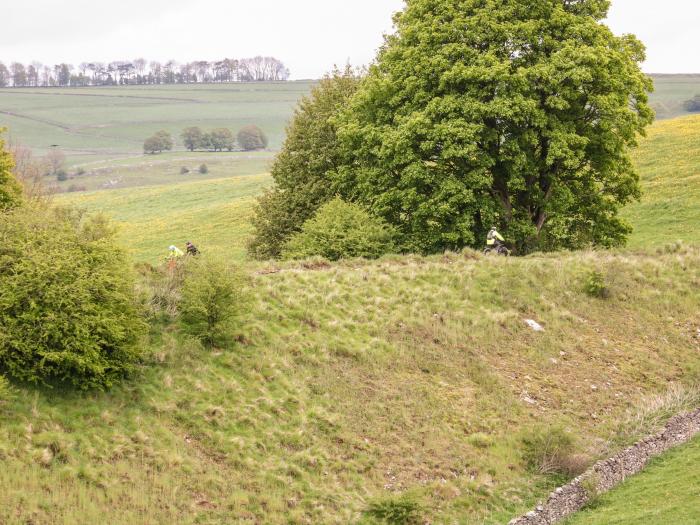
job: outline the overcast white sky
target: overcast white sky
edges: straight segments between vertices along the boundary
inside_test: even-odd
[[[277,56],[291,68],[293,78],[317,78],[336,64],[365,64],[372,60],[383,34],[391,30],[391,14],[403,7],[403,0],[26,0],[20,1],[0,0],[3,4],[0,37],[0,62],[39,60],[44,63],[99,61],[131,59],[142,56],[150,60],[212,60],[227,57],[244,57],[259,54]],[[700,72],[700,0],[613,0],[609,23],[616,33],[634,33],[647,44],[648,60],[644,67],[648,73]]]

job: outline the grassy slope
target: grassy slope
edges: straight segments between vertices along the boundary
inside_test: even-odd
[[[569,521],[566,525],[623,525],[641,523],[648,525],[697,525],[700,521],[700,438],[696,438],[691,444],[675,450],[656,460],[641,474],[631,479],[615,490],[599,498],[591,508],[585,510]]]
[[[148,364],[136,378],[108,394],[70,395],[55,391],[26,391],[0,411],[0,523],[93,523],[108,512],[112,523],[352,523],[371,500],[406,491],[423,504],[425,518],[435,524],[503,523],[550,490],[552,481],[528,474],[520,464],[518,435],[531,425],[561,422],[577,434],[585,445],[599,447],[598,437],[606,438],[621,414],[645,393],[664,390],[670,382],[700,379],[700,341],[696,339],[700,250],[658,256],[588,253],[519,259],[483,259],[471,254],[424,258],[406,257],[372,263],[350,262],[314,271],[295,267],[259,268],[250,287],[256,298],[238,346],[210,353],[182,340],[171,328],[155,335]],[[610,300],[591,299],[580,291],[590,270],[599,269],[613,288]],[[524,324],[524,319],[536,318],[547,330],[538,335]]]
[[[193,181],[179,184],[151,186],[137,189],[122,189],[74,194],[64,194],[56,197],[57,204],[68,203],[94,211],[107,211],[120,225],[120,235],[124,245],[128,247],[138,260],[156,263],[166,255],[169,244],[183,245],[188,240],[193,240],[202,251],[218,253],[239,261],[245,257],[245,238],[249,235],[251,228],[249,220],[255,198],[271,180],[268,174],[251,175],[201,181],[196,179],[199,175],[188,175]]]
[[[644,193],[641,202],[633,204],[626,209],[624,214],[634,227],[634,232],[630,239],[630,247],[642,247],[667,244],[680,240],[692,243],[700,243],[700,166],[698,160],[700,152],[700,116],[691,116],[685,118],[659,122],[650,128],[647,138],[641,142],[641,147],[634,154],[636,164],[641,174]]]
[[[157,130],[166,129],[176,138],[184,127],[196,125],[206,128],[227,127],[236,131],[246,124],[258,124],[269,136],[271,149],[278,149],[282,142],[286,123],[300,97],[309,92],[312,82],[266,82],[217,85],[136,86],[122,87],[47,89],[0,89],[0,126],[8,127],[12,137],[42,153],[52,144],[58,144],[70,157],[73,162],[87,162],[106,158],[110,159],[142,153],[143,140]]]

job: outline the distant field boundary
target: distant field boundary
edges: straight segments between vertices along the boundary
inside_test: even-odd
[[[570,483],[558,488],[551,493],[546,503],[538,505],[534,510],[521,517],[511,520],[508,525],[551,525],[559,522],[580,510],[592,499],[599,495],[609,491],[630,477],[642,471],[650,460],[677,446],[686,443],[700,433],[700,407],[692,412],[677,416],[670,420],[661,432],[648,438],[643,439],[612,457],[598,462],[590,469]]]

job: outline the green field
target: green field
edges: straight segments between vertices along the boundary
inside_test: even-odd
[[[231,177],[220,179],[187,182],[176,184],[83,193],[64,194],[56,197],[57,204],[69,203],[93,211],[105,211],[120,225],[119,234],[122,244],[128,248],[136,260],[158,263],[167,253],[169,244],[183,245],[190,239],[204,252],[215,253],[238,261],[245,258],[245,240],[251,230],[249,221],[255,197],[272,182],[271,176],[264,174]]]
[[[657,123],[650,128],[647,139],[642,141],[640,149],[635,152],[635,162],[642,177],[643,196],[640,202],[633,204],[626,209],[624,215],[633,226],[634,231],[630,239],[630,246],[636,248],[661,245],[679,241],[700,244],[700,116],[691,116]]]
[[[648,468],[613,491],[598,498],[595,503],[572,519],[566,522],[566,525],[624,525],[633,524],[656,525],[697,525],[700,521],[700,437],[690,444],[672,451],[652,462]]]
[[[141,155],[144,138],[164,128],[177,138],[183,128],[196,125],[206,129],[226,126],[235,132],[246,124],[259,125],[270,139],[270,150],[278,149],[282,142],[286,125],[299,98],[310,91],[312,83],[308,82],[280,82],[198,85],[142,86],[52,89],[0,89],[0,125],[10,128],[10,137],[33,148],[37,154],[43,154],[52,145],[58,145],[65,152],[72,164],[83,164],[99,160]]]

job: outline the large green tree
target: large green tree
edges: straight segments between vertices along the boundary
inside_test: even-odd
[[[10,209],[20,204],[22,199],[22,191],[20,185],[14,176],[13,171],[15,166],[13,157],[5,148],[5,144],[1,135],[4,130],[0,127],[0,212]]]
[[[339,135],[346,151],[352,152],[351,161],[339,169],[338,187],[345,198],[360,201],[401,230],[407,249],[429,252],[481,244],[489,227],[497,224],[520,253],[541,249],[576,248],[589,245],[608,246],[622,244],[630,228],[617,216],[620,207],[640,194],[639,184],[628,151],[654,117],[647,103],[652,81],[640,71],[645,48],[633,35],[615,36],[604,23],[610,1],[604,0],[408,0],[406,9],[395,17],[396,33],[388,37],[368,75],[346,111]]]
[[[335,196],[335,190],[329,175],[339,166],[348,163],[347,155],[337,140],[337,125],[335,120],[359,86],[359,75],[348,66],[344,71],[337,70],[324,78],[300,104],[287,131],[285,143],[271,170],[276,186],[259,200],[253,220],[255,233],[249,244],[250,254],[262,259],[279,257],[286,241],[295,233],[301,230],[302,225],[316,213],[320,206]]]

